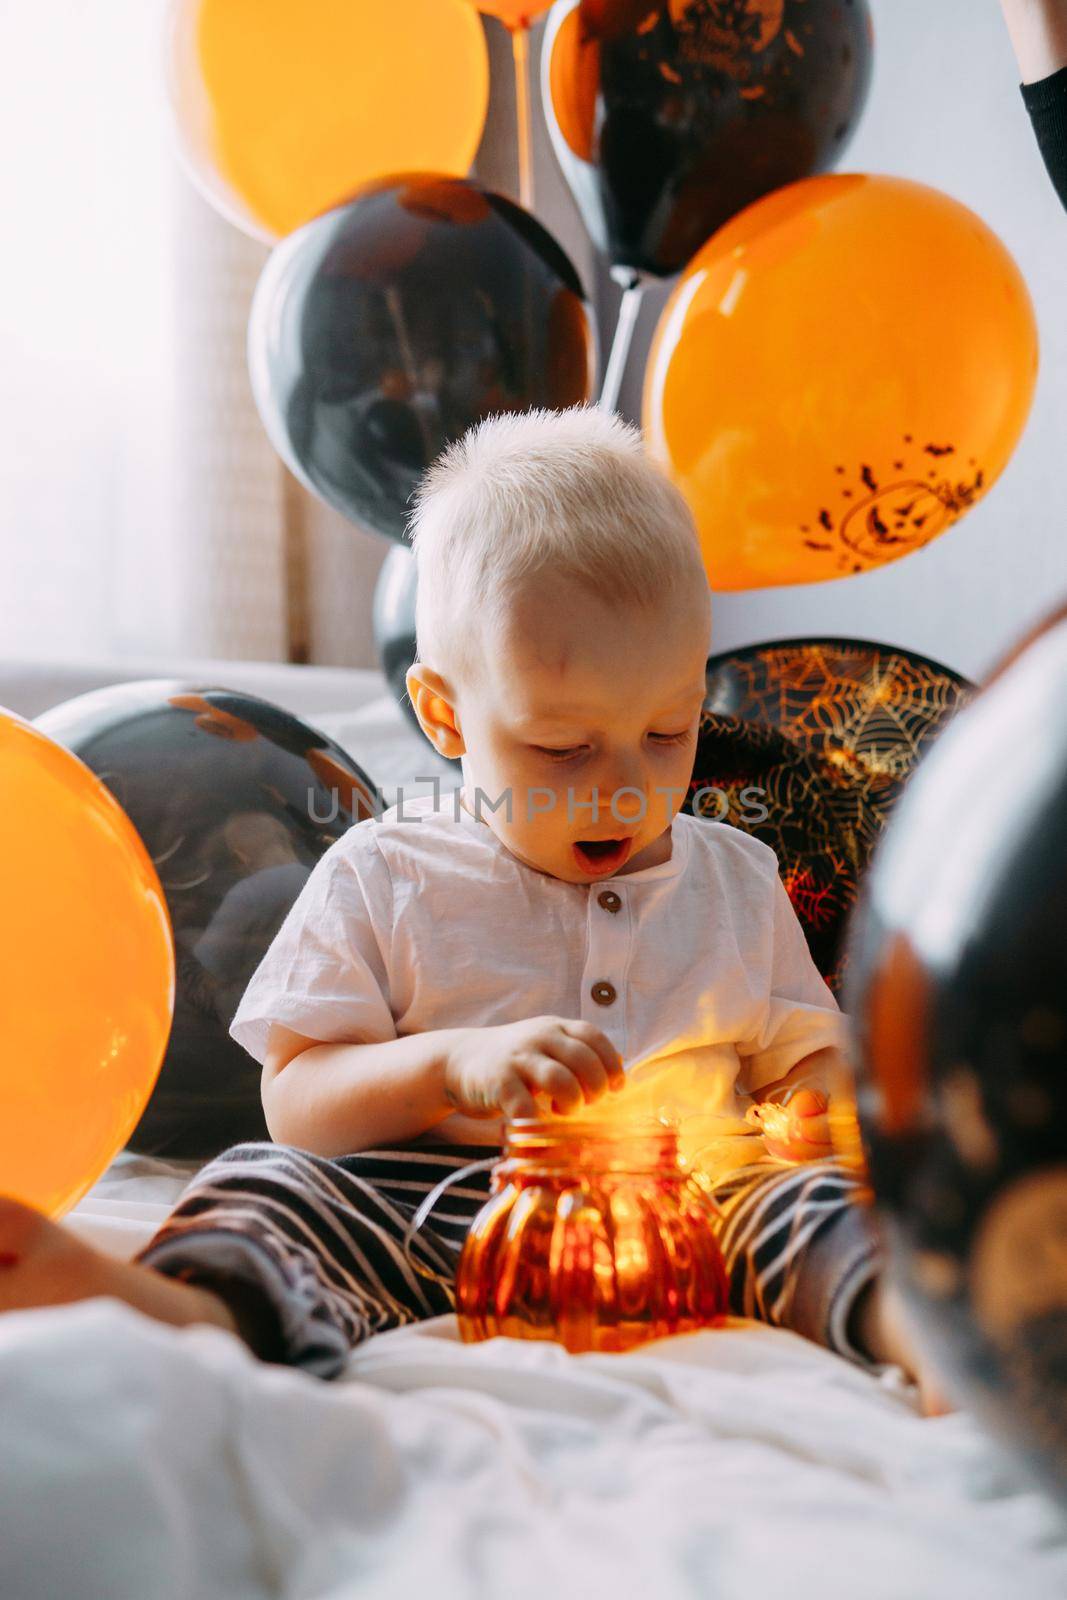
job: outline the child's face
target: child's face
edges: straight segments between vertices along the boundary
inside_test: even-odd
[[[582,884],[653,865],[669,857],[669,825],[685,798],[694,763],[698,722],[705,691],[704,668],[710,645],[710,596],[705,585],[666,608],[618,610],[552,577],[542,576],[514,607],[498,637],[486,641],[484,669],[478,687],[464,689],[454,709],[462,743],[464,804],[494,830],[511,852],[528,865],[563,880]],[[581,842],[620,840],[611,850],[587,851]],[[510,793],[512,806],[491,810],[488,803]]]

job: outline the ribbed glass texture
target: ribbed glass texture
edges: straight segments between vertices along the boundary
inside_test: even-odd
[[[647,1341],[712,1325],[727,1312],[727,1279],[715,1235],[716,1207],[679,1161],[676,1132],[657,1121],[623,1125],[556,1119],[515,1121],[507,1126],[502,1158],[494,1170],[491,1196],[471,1227],[457,1271],[457,1303],[461,1336],[469,1342],[496,1336],[556,1340],[572,1351],[624,1351]]]

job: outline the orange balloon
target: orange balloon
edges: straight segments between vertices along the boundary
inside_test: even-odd
[[[501,21],[508,30],[513,32],[529,28],[532,22],[548,10],[554,0],[476,0],[478,10]]]
[[[168,16],[168,84],[182,149],[194,180],[217,208],[245,231],[272,241],[347,199],[368,181],[406,171],[436,171],[453,177],[466,175],[480,143],[488,105],[489,65],[482,23],[465,0],[406,0],[402,7],[371,0],[297,0],[171,0]]]
[[[0,946],[0,1191],[57,1216],[73,1206],[103,1172],[139,1121],[157,1079],[172,1020],[175,976],[171,930],[161,885],[140,838],[113,796],[81,761],[19,717],[0,711],[3,830],[0,836],[0,879],[4,894]]]
[[[932,187],[895,177],[833,174],[806,179],[773,192],[738,214],[708,241],[681,276],[656,329],[646,371],[644,423],[648,444],[688,500],[697,521],[710,585],[718,591],[811,582],[864,572],[921,549],[954,523],[993,485],[1012,455],[1030,411],[1038,365],[1038,329],[1025,281],[1006,247],[975,213]]]

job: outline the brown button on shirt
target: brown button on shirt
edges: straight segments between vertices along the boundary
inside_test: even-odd
[[[602,981],[594,984],[591,989],[591,996],[598,1004],[606,1006],[611,1005],[617,999],[617,991],[611,983],[606,981]]]

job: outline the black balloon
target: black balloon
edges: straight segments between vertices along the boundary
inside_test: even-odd
[[[416,658],[415,610],[417,593],[417,568],[414,553],[406,546],[398,545],[389,551],[380,570],[374,595],[372,620],[373,634],[381,668],[391,692],[414,727],[421,729],[406,688],[406,674]]]
[[[249,329],[249,363],[257,405],[275,447],[307,487],[350,519],[394,540],[403,539],[410,497],[423,470],[446,445],[488,414],[578,404],[591,394],[596,346],[581,282],[563,250],[535,218],[508,200],[469,181],[417,173],[378,183],[289,236],[273,252],[257,289]]]
[[[406,674],[416,658],[415,612],[417,593],[417,566],[413,551],[405,545],[396,545],[388,553],[381,567],[374,595],[372,626],[381,668],[391,692],[413,726],[422,732],[406,686]]]
[[[1067,617],[1062,613],[1001,668],[947,729],[905,792],[874,858],[850,932],[852,961],[843,1007],[853,1017],[860,1072],[858,1105],[873,1187],[919,1336],[948,1380],[1067,1503],[1067,716]]]
[[[227,1033],[244,988],[317,860],[353,823],[381,813],[383,801],[375,786],[340,746],[293,715],[253,695],[167,680],[150,680],[114,686],[76,698],[37,718],[37,726],[79,756],[109,787],[132,821],[153,860],[166,896],[175,942],[177,989],[173,1026],[159,1080],[128,1147],[144,1153],[201,1160],[238,1141],[268,1138],[260,1097],[260,1067]]]
[[[616,266],[665,277],[680,270],[710,235],[746,206],[778,187],[826,170],[839,161],[862,112],[871,77],[872,31],[867,0],[568,0],[561,0],[550,18],[542,60],[542,95],[557,156],[596,246]]]

